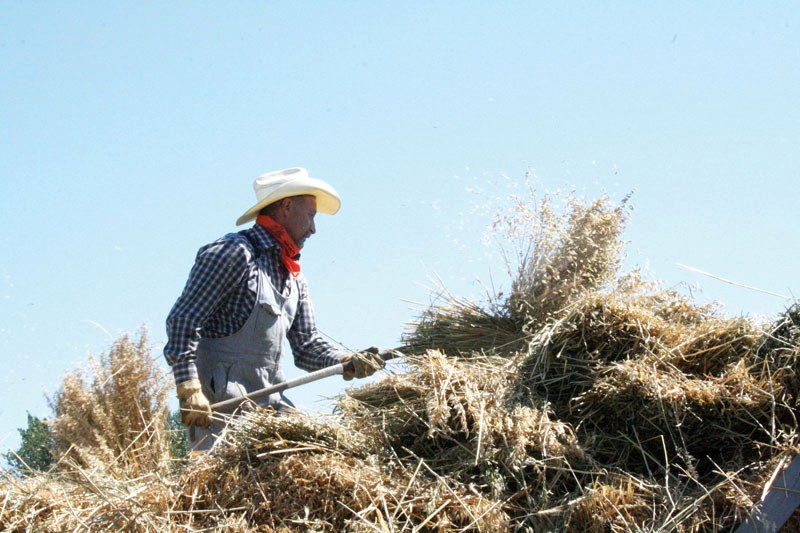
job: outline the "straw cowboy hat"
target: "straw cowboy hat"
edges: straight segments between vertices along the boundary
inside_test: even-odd
[[[261,209],[270,204],[287,197],[303,195],[312,195],[316,197],[317,203],[317,212],[334,215],[338,211],[341,203],[339,195],[334,188],[321,180],[310,177],[305,168],[296,167],[267,173],[256,178],[253,185],[257,201],[255,205],[249,209],[237,220],[236,225],[241,225],[255,219]]]

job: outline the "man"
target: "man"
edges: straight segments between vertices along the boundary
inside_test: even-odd
[[[192,439],[193,449],[209,449],[224,424],[211,418],[210,404],[233,398],[284,381],[281,368],[284,341],[288,340],[297,367],[310,371],[341,363],[349,363],[343,376],[347,380],[369,376],[384,365],[380,356],[370,351],[342,354],[317,332],[307,282],[300,270],[299,251],[316,231],[314,220],[317,212],[334,215],[340,208],[340,197],[329,184],[309,176],[304,168],[293,168],[260,175],[253,183],[257,202],[237,220],[237,225],[257,221],[250,229],[228,235],[200,249],[184,289],[167,318],[168,341],[164,349],[165,358],[173,370],[184,425],[195,435],[194,425],[202,429]],[[280,409],[292,403],[277,393],[258,401],[262,405]]]

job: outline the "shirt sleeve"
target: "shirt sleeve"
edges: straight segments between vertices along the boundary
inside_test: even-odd
[[[300,291],[297,311],[292,325],[287,335],[293,354],[296,366],[307,371],[313,371],[339,363],[341,354],[334,346],[323,338],[316,327],[314,311],[307,283],[302,275],[298,280],[298,286]]]
[[[247,274],[249,255],[248,249],[237,242],[223,239],[201,248],[197,255],[184,290],[174,305],[167,318],[166,325],[168,341],[164,348],[165,359],[172,368],[176,384],[198,377],[196,366],[196,350],[204,324],[236,286],[241,283]]]

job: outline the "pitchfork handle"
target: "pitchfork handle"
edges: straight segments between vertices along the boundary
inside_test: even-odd
[[[340,375],[344,373],[346,365],[350,365],[353,363],[342,364],[340,363],[303,375],[295,379],[273,385],[248,393],[242,396],[222,401],[211,405],[211,410],[218,413],[228,413],[232,412],[242,403],[247,400],[254,400],[271,394],[280,392],[325,378],[334,375]],[[379,352],[379,354],[384,361],[388,361],[404,354],[394,349],[390,349]]]

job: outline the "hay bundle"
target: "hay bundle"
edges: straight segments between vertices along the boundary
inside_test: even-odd
[[[590,389],[574,399],[572,416],[583,421],[583,427],[592,433],[594,445],[592,449],[597,457],[633,472],[645,473],[653,469],[652,463],[660,465],[665,454],[672,457],[680,454],[687,469],[695,470],[698,466],[693,458],[723,462],[733,457],[746,462],[758,458],[759,446],[770,446],[774,440],[771,425],[775,399],[752,374],[741,369],[722,378],[701,379],[689,376],[651,357],[612,365],[606,369]]]
[[[606,197],[588,204],[569,196],[560,210],[553,205],[550,198],[546,197],[537,202],[517,197],[509,210],[497,214],[493,224],[494,234],[508,263],[512,286],[506,298],[503,294],[493,295],[486,305],[455,297],[443,290],[438,299],[444,303],[434,303],[425,310],[405,339],[407,352],[421,353],[429,349],[440,350],[449,355],[466,355],[487,350],[508,355],[524,348],[524,343],[546,323],[559,316],[577,299],[602,287],[613,280],[621,262],[620,253],[622,246],[621,233],[628,214],[627,198],[614,208]]]
[[[431,304],[413,325],[413,331],[404,340],[403,350],[412,353],[423,353],[428,350],[436,350],[451,356],[469,357],[476,352],[487,352],[495,354],[513,354],[524,346],[527,335],[505,309],[493,308],[486,308],[472,301],[458,298],[446,294],[439,297],[442,302]]]
[[[673,366],[687,373],[703,376],[718,376],[729,366],[744,359],[752,358],[763,336],[763,328],[744,318],[729,319],[718,317],[710,306],[691,306],[685,298],[671,291],[661,291],[633,276],[622,280],[612,288],[587,294],[577,300],[564,312],[562,317],[549,323],[527,341],[529,356],[522,369],[526,385],[561,406],[564,401],[580,394],[593,384],[600,370],[612,363],[655,356],[666,363],[665,367]]]
[[[612,281],[619,267],[622,247],[621,233],[628,214],[626,197],[617,207],[610,207],[608,199],[604,198],[588,203],[567,197],[565,210],[559,213],[550,208],[550,199],[546,198],[533,210],[531,202],[519,201],[513,213],[498,217],[512,239],[523,239],[517,246],[517,269],[512,278],[508,309],[517,322],[540,326],[557,315],[582,294],[599,289],[606,283]]]
[[[573,397],[593,384],[598,370],[605,364],[636,358],[657,350],[672,336],[672,328],[659,314],[632,301],[616,298],[613,293],[590,293],[578,300],[563,317],[542,328],[530,342],[528,349],[530,353],[523,365],[521,371],[526,384],[530,389],[554,402],[560,403]]]
[[[255,410],[233,423],[224,437],[224,442],[209,455],[190,465],[182,481],[184,497],[182,508],[189,512],[205,509],[231,510],[231,514],[244,511],[249,522],[255,521],[277,527],[284,520],[299,519],[303,516],[282,516],[282,511],[303,509],[307,500],[314,511],[327,511],[333,521],[341,522],[346,509],[336,505],[338,494],[317,491],[333,491],[343,487],[342,471],[353,470],[356,463],[368,457],[371,446],[357,435],[344,432],[338,426],[320,423],[309,418],[290,416],[279,417],[267,410]],[[368,470],[355,469],[363,482],[356,478],[350,479],[348,495],[359,508],[368,501],[369,493],[361,487],[380,486],[380,476]],[[327,459],[329,468],[319,470],[309,483],[303,481],[287,492],[291,479],[286,467],[288,463],[296,466],[315,463],[320,466],[319,455]],[[314,488],[314,482],[322,479],[319,488]]]
[[[275,529],[334,531],[393,530],[426,523],[432,530],[499,531],[505,527],[507,518],[497,505],[483,497],[458,487],[452,487],[442,478],[417,470],[411,471],[392,461],[381,447],[367,435],[349,430],[334,420],[318,421],[301,414],[277,415],[271,411],[259,408],[243,416],[231,425],[222,442],[212,453],[189,466],[181,482],[183,488],[180,507],[191,518],[190,525],[194,527],[216,527],[238,516],[247,524],[257,524]],[[207,509],[215,509],[216,513],[201,514]],[[199,512],[203,518],[192,517]]]
[[[551,420],[547,409],[518,404],[513,396],[517,388],[515,363],[505,358],[485,356],[466,359],[449,358],[438,352],[432,351],[423,356],[408,357],[411,372],[393,376],[370,386],[348,391],[338,405],[354,428],[385,442],[400,454],[411,452],[417,457],[423,458],[435,469],[452,475],[475,465],[487,464],[500,461],[513,471],[532,455],[547,458],[580,453],[573,434],[568,426]]]
[[[423,355],[408,358],[411,370],[364,388],[350,390],[338,405],[355,431],[372,435],[389,447],[400,460],[409,464],[420,461],[456,486],[470,487],[496,502],[508,513],[516,528],[524,524],[549,525],[551,518],[536,513],[562,503],[577,486],[591,460],[580,446],[570,425],[557,421],[544,403],[537,406],[526,403],[530,398],[519,395],[517,363],[507,358],[474,355],[469,358],[450,358],[433,351]]]
[[[730,365],[752,357],[764,335],[763,328],[742,317],[728,319],[711,316],[699,323],[680,332],[684,340],[673,346],[668,346],[670,353],[665,357],[672,365],[685,372],[698,375],[709,376],[718,376]]]
[[[167,403],[170,388],[161,369],[152,356],[146,333],[143,329],[135,341],[124,335],[114,343],[107,354],[101,354],[99,362],[91,358],[88,372],[80,369],[66,375],[61,388],[52,402],[55,415],[52,424],[58,454],[84,469],[95,468],[134,477],[156,471],[167,466],[169,462],[169,440],[166,433]]]

